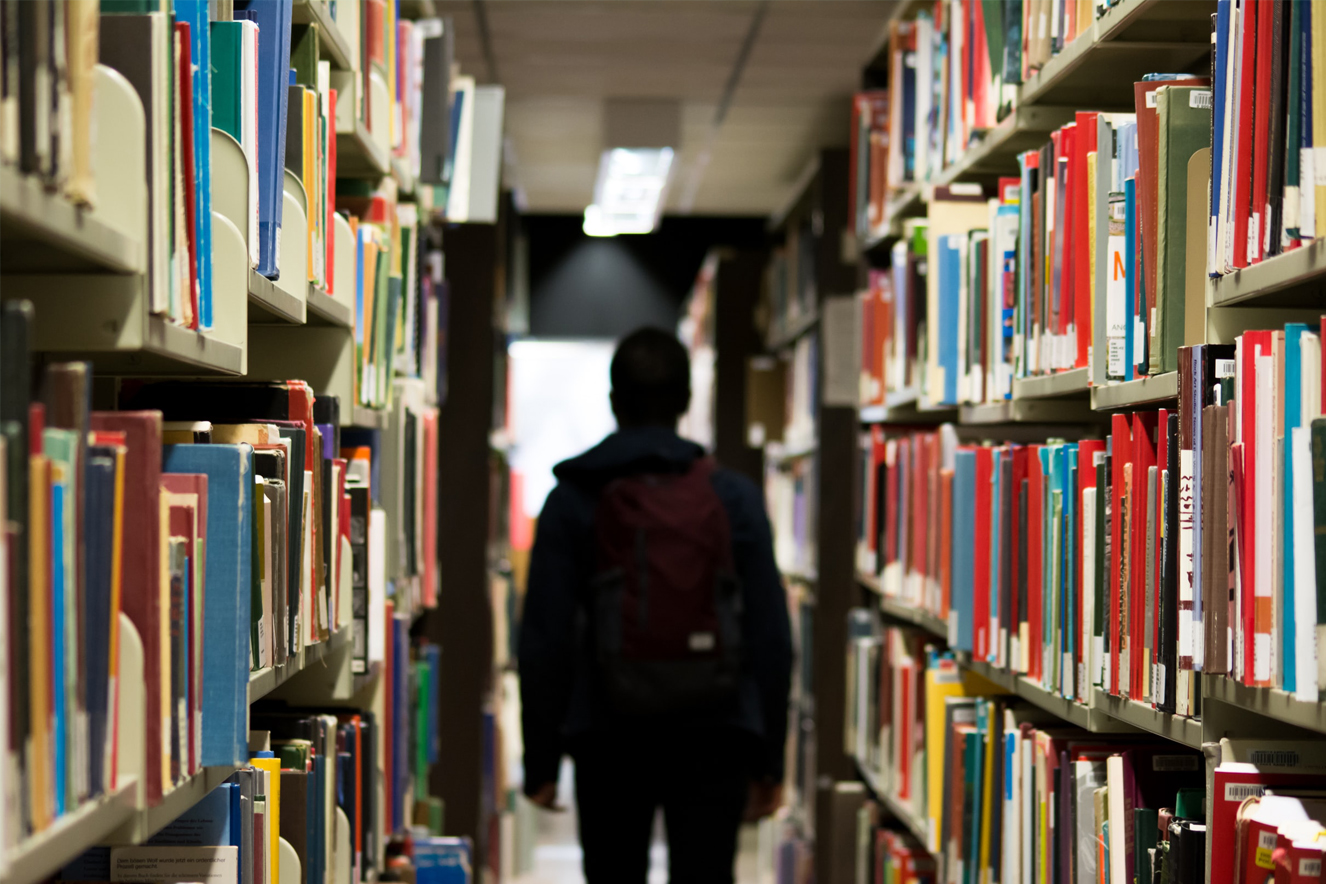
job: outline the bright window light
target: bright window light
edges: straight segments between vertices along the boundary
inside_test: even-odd
[[[585,209],[583,230],[589,236],[612,236],[620,234],[645,234],[653,231],[657,224],[666,190],[673,156],[672,148],[613,148],[602,153],[596,182],[594,203]]]

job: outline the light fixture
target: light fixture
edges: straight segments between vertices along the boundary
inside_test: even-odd
[[[588,236],[613,236],[621,234],[647,234],[654,230],[661,215],[680,130],[680,103],[674,99],[632,99],[612,98],[604,102],[603,151],[600,156],[592,203],[585,209],[583,229]]]
[[[601,155],[593,203],[585,210],[583,230],[589,236],[612,236],[620,234],[645,234],[651,232],[657,224],[668,182],[673,156],[672,148],[619,148],[604,151]]]

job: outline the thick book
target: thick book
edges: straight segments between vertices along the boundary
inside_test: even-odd
[[[205,567],[206,594],[204,612],[202,722],[201,758],[204,765],[239,765],[246,754],[247,736],[248,691],[253,512],[253,453],[249,445],[170,445],[164,452],[164,471],[208,476],[207,505],[208,540]]]
[[[1184,339],[1186,235],[1187,227],[1187,166],[1193,154],[1207,145],[1210,133],[1211,93],[1209,86],[1166,85],[1157,91],[1157,140],[1158,168],[1162,174],[1157,187],[1155,297],[1147,297],[1155,311],[1150,364],[1152,375],[1177,369],[1177,351]]]
[[[90,419],[91,430],[123,432],[126,443],[124,478],[124,518],[133,529],[124,533],[122,552],[123,583],[122,608],[138,630],[144,646],[147,727],[146,750],[147,756],[145,790],[148,801],[155,804],[162,792],[162,760],[163,742],[159,727],[168,711],[161,708],[161,597],[160,586],[162,557],[159,495],[161,468],[161,413],[156,411],[92,412]]]
[[[252,21],[256,24],[262,37],[258,42],[257,62],[259,187],[259,253],[258,272],[274,280],[280,275],[279,258],[284,186],[283,182],[287,116],[288,72],[290,65],[292,0],[239,0],[235,5],[235,19]],[[302,268],[291,268],[288,272],[299,273]]]

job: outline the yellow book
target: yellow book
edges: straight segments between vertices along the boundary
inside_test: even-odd
[[[273,757],[266,758],[251,758],[249,762],[251,766],[267,773],[266,818],[269,832],[270,866],[270,882],[279,882],[280,804],[280,759]]]
[[[31,821],[34,830],[40,831],[50,824],[52,815],[51,796],[53,785],[50,769],[50,715],[51,675],[49,605],[49,515],[47,509],[50,475],[49,463],[44,455],[36,454],[29,457],[30,486],[29,505],[30,544],[29,555],[30,715],[31,737],[26,749]]]
[[[993,771],[996,765],[1002,763],[1003,759],[999,757],[996,736],[1002,728],[1002,714],[998,714],[998,707],[991,703],[987,703],[986,730],[984,737],[984,751],[983,780],[981,786],[981,826],[979,840],[979,862],[976,870],[977,880],[989,880],[993,813],[997,811],[994,800],[994,782]]]
[[[951,657],[932,654],[927,663],[925,678],[925,756],[926,782],[926,813],[929,831],[929,850],[935,854],[941,849],[938,843],[945,785],[944,778],[945,701],[950,698],[969,696],[986,696],[999,693],[999,689],[978,676],[961,669]]]
[[[305,88],[303,92],[303,180],[306,186],[307,203],[308,209],[306,231],[306,277],[308,281],[316,281],[314,256],[317,242],[321,182],[317,169],[317,149],[314,137],[315,125],[314,120],[317,113],[317,103],[315,90]]]

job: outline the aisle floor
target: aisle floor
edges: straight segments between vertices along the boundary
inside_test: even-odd
[[[559,799],[568,809],[561,813],[538,812],[538,830],[533,870],[512,880],[511,884],[583,884],[581,865],[581,849],[578,842],[568,764],[564,767],[559,788]],[[742,826],[736,873],[737,884],[755,884],[757,877],[757,828],[752,825]],[[661,815],[656,821],[654,842],[651,849],[649,884],[668,884],[666,849]]]

